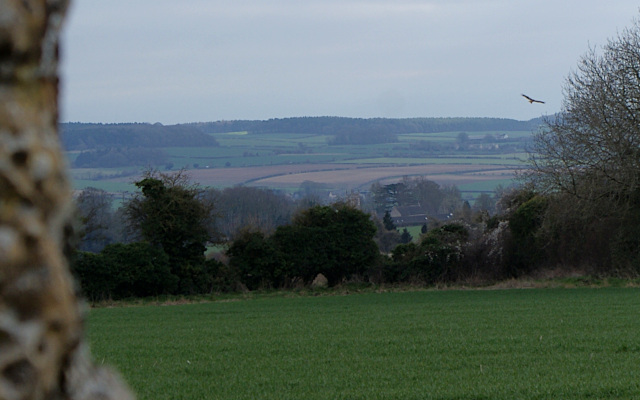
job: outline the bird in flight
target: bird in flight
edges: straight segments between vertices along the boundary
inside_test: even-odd
[[[527,99],[530,103],[530,104],[537,103],[545,104],[545,102],[543,101],[533,99],[528,96],[524,94],[522,94],[523,97]]]

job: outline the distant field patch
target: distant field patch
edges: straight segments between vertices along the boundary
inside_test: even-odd
[[[222,135],[239,136],[243,136],[248,134],[248,132],[246,131],[241,131],[237,132],[227,132]]]
[[[92,309],[89,315],[88,334],[95,360],[117,366],[141,399],[310,399],[427,399],[489,399],[502,400],[525,399],[640,399],[639,331],[640,292],[636,289],[604,289],[573,289],[430,291],[361,294],[345,296],[272,298],[203,304]]]
[[[520,162],[511,158],[488,157],[478,156],[444,157],[436,157],[429,156],[425,157],[390,157],[364,158],[342,161],[345,163],[368,164],[425,164],[462,164],[485,165],[501,164],[502,165],[520,165]]]
[[[474,192],[478,193],[483,192],[494,192],[497,186],[501,185],[506,188],[514,184],[514,180],[510,178],[504,178],[502,179],[493,179],[459,184],[458,187],[462,192]]]
[[[376,166],[350,169],[338,168],[334,170],[312,171],[303,171],[296,173],[280,174],[269,177],[254,180],[253,184],[270,186],[285,185],[297,185],[305,181],[310,181],[343,187],[365,187],[376,181],[385,182],[391,180],[398,180],[405,176],[422,176],[440,183],[451,184],[458,184],[506,177],[502,174],[512,174],[512,171],[505,169],[501,166],[489,165],[466,165],[426,164],[424,165],[392,166]],[[496,171],[493,175],[490,170]]]
[[[224,187],[239,185],[251,185],[287,189],[299,187],[302,182],[309,181],[326,184],[338,189],[368,188],[371,183],[378,181],[388,184],[405,176],[421,176],[439,183],[461,185],[499,180],[512,180],[515,170],[504,165],[484,164],[445,164],[400,165],[379,163],[375,164],[349,163],[312,162],[325,160],[332,155],[310,155],[306,158],[311,162],[285,163],[272,165],[252,165],[251,162],[259,162],[256,157],[236,158],[232,167],[225,167],[205,159],[192,159],[186,164],[190,164],[194,160],[200,164],[200,169],[187,168],[188,174],[192,180],[203,186]],[[74,179],[74,187],[80,189],[90,186],[96,187],[112,192],[137,190],[133,184],[137,176],[125,176],[106,179]],[[283,156],[291,160],[299,160],[299,155]],[[235,167],[242,162],[249,163],[245,166]]]
[[[295,175],[311,171],[318,171],[348,169],[355,169],[358,167],[353,165],[318,164],[286,164],[240,168],[226,168],[190,170],[189,175],[192,179],[201,184],[207,186],[246,184],[251,183],[274,176],[289,175]]]
[[[106,192],[115,193],[134,192],[139,189],[130,181],[134,178],[120,178],[121,180],[113,181],[115,180],[96,180],[74,179],[71,180],[73,188],[76,190],[81,190],[90,187],[92,187],[106,191]]]
[[[466,133],[471,140],[478,139],[482,139],[490,135],[495,138],[495,143],[507,143],[510,141],[530,138],[532,136],[532,132],[526,131],[475,131],[471,132],[465,131],[455,131],[453,132],[443,132],[421,133],[420,132],[412,133],[399,134],[398,137],[400,141],[431,140],[437,140],[452,141],[456,140],[461,133]]]
[[[315,146],[326,145],[327,141],[330,136],[324,135],[298,134],[284,133],[262,134],[249,134],[245,132],[240,134],[214,134],[214,137],[224,146],[237,146],[247,148],[258,146],[279,147],[294,147],[300,144],[311,146]]]
[[[450,142],[456,140],[460,132],[418,133],[400,134],[397,143],[330,145],[333,135],[323,134],[279,133],[252,133],[245,131],[225,133],[210,133],[218,142],[220,146],[202,147],[166,147],[159,149],[168,155],[167,161],[155,167],[162,171],[188,169],[194,181],[204,186],[225,187],[236,185],[254,185],[287,190],[297,189],[303,181],[312,181],[329,185],[328,190],[368,189],[370,184],[377,181],[391,183],[405,176],[422,176],[442,184],[465,184],[485,181],[510,179],[515,169],[525,165],[522,161],[527,156],[521,151],[529,132],[469,132],[469,138],[482,138],[490,134],[504,137],[499,142],[510,146],[495,151],[470,149],[464,150],[454,149]],[[90,171],[73,169],[75,187],[79,189],[89,186],[104,188],[110,191],[134,191],[130,178],[114,177],[107,183],[103,171],[97,168]],[[419,146],[412,146],[417,141],[443,142],[445,151],[439,152],[422,151]],[[137,167],[140,172],[149,166],[143,163]],[[78,155],[69,153],[70,163]],[[477,171],[484,171],[481,176]]]

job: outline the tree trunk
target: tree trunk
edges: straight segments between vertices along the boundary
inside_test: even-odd
[[[128,399],[132,397],[116,375],[109,371],[95,367],[90,361],[82,333],[82,310],[75,294],[64,251],[66,239],[70,232],[71,210],[71,192],[58,138],[58,78],[57,73],[59,32],[67,5],[66,0],[0,0],[0,399]]]

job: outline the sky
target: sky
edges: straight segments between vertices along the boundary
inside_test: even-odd
[[[307,116],[380,117],[490,117],[526,120],[561,111],[565,80],[590,48],[600,48],[639,18],[640,2],[627,0],[179,0],[72,0],[63,35],[61,53],[61,120],[71,122],[143,122],[168,124],[247,119],[264,119]],[[529,104],[520,94],[543,100],[545,104]]]

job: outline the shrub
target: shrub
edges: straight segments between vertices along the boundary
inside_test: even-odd
[[[119,284],[118,279],[113,272],[109,270],[110,265],[104,262],[104,257],[100,254],[79,251],[74,254],[70,264],[72,273],[79,283],[82,294],[88,299],[94,301],[109,299],[113,297],[115,289]]]
[[[518,206],[509,218],[510,237],[507,247],[507,262],[510,267],[510,273],[515,276],[530,272],[544,259],[544,249],[540,242],[538,235],[538,231],[544,221],[545,215],[548,205],[548,199],[539,195],[535,195]]]
[[[262,232],[255,232],[245,231],[238,235],[227,252],[230,258],[230,265],[232,269],[236,271],[238,277],[242,283],[252,290],[263,287],[278,286],[282,284],[284,277],[283,265],[284,261],[269,239],[268,240]]]
[[[274,243],[284,257],[286,274],[293,277],[298,276],[309,282],[319,273],[325,274],[331,285],[355,275],[362,275],[377,262],[379,251],[374,239],[376,228],[369,215],[346,204],[338,203],[330,206],[316,206],[306,210],[296,216],[291,225],[279,227],[273,236]]]
[[[460,265],[463,255],[463,246],[469,236],[469,232],[463,225],[455,223],[445,225],[430,231],[423,237],[419,245],[410,243],[397,246],[393,253],[393,260],[397,265],[401,280],[419,282],[430,284],[440,281],[451,279],[454,271]]]
[[[78,252],[72,265],[73,271],[80,282],[83,294],[90,300],[117,299],[132,297],[141,297],[171,293],[176,290],[178,283],[178,278],[171,273],[168,256],[161,250],[145,242],[127,244],[115,244],[109,245],[99,254]]]
[[[211,282],[209,292],[233,292],[238,288],[239,277],[236,269],[227,264],[212,259],[206,261],[206,269],[210,272]]]
[[[322,273],[333,284],[357,275],[362,276],[376,264],[379,256],[378,248],[373,239],[376,232],[376,228],[369,215],[348,205],[339,203],[329,206],[317,206],[307,209],[296,216],[291,224],[279,226],[271,237],[266,237],[262,232],[244,232],[237,237],[228,252],[231,267],[236,270],[241,281],[250,289],[268,286],[280,287],[287,283],[300,279],[306,282],[311,282],[317,274]]]

